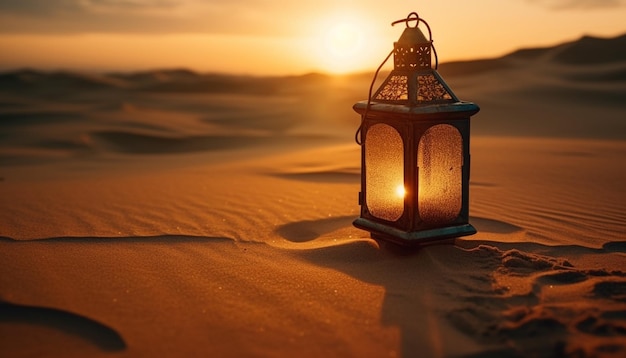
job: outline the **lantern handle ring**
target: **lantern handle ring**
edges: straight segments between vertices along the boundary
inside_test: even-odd
[[[429,25],[424,19],[420,18],[417,12],[412,12],[406,17],[408,18],[397,20],[391,23],[391,26],[395,26],[397,24],[405,22],[407,28],[416,28],[418,27],[420,22],[424,24],[427,27],[429,35],[429,42],[433,42],[431,29]],[[412,27],[408,24],[412,21],[416,21],[416,25]]]
[[[407,28],[410,27],[409,22],[413,21],[417,21],[414,27],[413,28],[417,27],[419,24],[420,20],[423,21],[419,16],[417,12],[412,12],[406,17],[408,18],[397,20],[391,23],[392,26],[395,26],[396,24],[404,22],[405,23]]]
[[[383,61],[376,70],[373,78],[369,88],[368,99],[366,109],[363,115],[362,115],[360,124],[355,134],[355,142],[359,145],[363,145],[362,137],[363,121],[369,111],[371,107],[371,103],[373,88],[379,73],[382,68],[392,55],[393,55],[394,51],[392,49]]]

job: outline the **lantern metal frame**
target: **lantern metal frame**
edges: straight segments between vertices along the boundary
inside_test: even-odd
[[[413,12],[407,18],[393,22],[392,25],[403,22],[407,25],[400,39],[394,43],[394,49],[377,70],[372,83],[367,101],[360,101],[353,106],[354,110],[361,115],[361,124],[355,138],[362,148],[362,159],[361,192],[359,193],[360,217],[353,222],[354,226],[371,232],[372,237],[394,242],[406,246],[412,246],[438,240],[474,234],[476,230],[469,222],[470,134],[470,117],[479,111],[479,107],[474,103],[459,100],[437,71],[438,59],[432,40],[432,34],[427,23]],[[461,136],[462,153],[460,209],[455,219],[442,223],[427,222],[420,217],[419,206],[420,195],[419,190],[418,146],[424,135],[429,129],[442,124],[452,126]],[[373,125],[384,124],[396,129],[402,140],[403,150],[403,170],[405,194],[403,212],[397,220],[387,220],[371,213],[368,206],[366,149],[368,132]],[[392,54],[394,55],[394,68],[376,92],[372,95],[373,86],[379,71]],[[423,22],[428,29],[428,41],[417,26]],[[435,54],[436,64],[433,70],[431,63],[431,54]],[[415,20],[415,27],[408,25]],[[430,81],[419,81],[426,78]]]

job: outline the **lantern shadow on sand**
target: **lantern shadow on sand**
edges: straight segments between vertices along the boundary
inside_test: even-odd
[[[361,208],[360,217],[354,221],[354,226],[371,232],[373,237],[409,246],[436,240],[474,234],[476,230],[469,222],[469,190],[470,158],[469,149],[470,117],[479,111],[479,107],[473,103],[459,100],[437,71],[438,60],[433,44],[430,26],[414,12],[405,19],[396,21],[391,24],[405,23],[406,27],[393,49],[378,69],[371,86],[368,100],[354,104],[354,110],[361,115],[361,125],[356,135],[356,140],[362,147],[362,161],[361,190],[359,197]],[[394,58],[394,68],[372,96],[372,90],[378,72],[392,54]],[[418,26],[421,22],[427,27],[429,36],[428,40]],[[431,63],[431,54],[435,54],[435,68]]]

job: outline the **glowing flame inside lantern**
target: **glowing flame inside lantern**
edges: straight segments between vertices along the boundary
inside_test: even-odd
[[[402,185],[398,185],[396,188],[395,192],[398,197],[403,198],[405,197],[406,193],[405,187]]]

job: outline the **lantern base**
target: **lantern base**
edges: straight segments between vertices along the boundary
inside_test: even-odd
[[[373,237],[389,241],[405,246],[415,246],[437,240],[447,239],[456,237],[472,235],[478,232],[470,223],[453,226],[429,229],[425,230],[408,232],[363,218],[358,218],[352,223],[356,227],[371,232]]]

